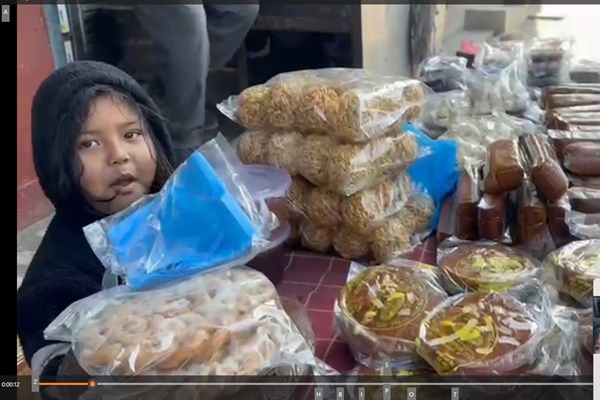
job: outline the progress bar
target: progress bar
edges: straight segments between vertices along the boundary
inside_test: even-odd
[[[464,386],[471,386],[475,385],[480,386],[593,386],[593,382],[587,383],[581,383],[567,382],[559,383],[537,382],[478,383],[432,382],[388,383],[366,382],[362,383],[358,382],[322,382],[318,383],[304,382],[258,382],[254,383],[250,382],[229,383],[229,385],[242,386],[315,386],[319,387],[324,386],[381,386],[385,385],[394,386]],[[98,386],[221,386],[225,383],[211,382],[207,382],[203,383],[199,382],[99,382],[91,380],[87,382],[40,382],[38,386],[86,386],[92,388]]]

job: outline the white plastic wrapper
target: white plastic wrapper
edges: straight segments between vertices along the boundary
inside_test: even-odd
[[[590,214],[586,214],[574,211],[567,211],[565,215],[565,222],[567,225],[572,236],[579,239],[600,239],[600,213]]]
[[[225,139],[220,135],[205,144],[177,169],[158,193],[146,196],[123,211],[86,226],[84,232],[93,251],[105,267],[113,274],[123,278],[128,286],[136,290],[143,289],[218,267],[242,265],[264,249],[271,231],[279,223],[264,201],[254,200],[243,182],[248,181],[245,168]]]
[[[311,347],[283,308],[275,288],[264,275],[249,268],[237,267],[227,270],[222,269],[195,276],[183,281],[148,291],[134,292],[124,286],[112,288],[76,302],[59,315],[45,330],[46,339],[71,343],[74,354],[82,368],[91,375],[111,376],[155,375],[196,376],[247,377],[281,373],[283,375],[328,375],[337,373],[314,357]]]

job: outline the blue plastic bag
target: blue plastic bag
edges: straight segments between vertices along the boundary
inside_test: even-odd
[[[134,290],[141,290],[160,283],[172,281],[220,266],[241,264],[253,256],[253,247],[262,236],[259,224],[260,218],[252,218],[232,193],[207,160],[200,152],[195,152],[174,174],[159,193],[149,196],[120,213],[97,222],[83,229],[90,244],[107,269],[124,278],[127,285]]]
[[[407,170],[416,187],[428,195],[433,201],[435,206],[435,210],[432,218],[429,224],[429,229],[435,229],[438,223],[441,210],[443,203],[447,196],[451,194],[455,191],[458,179],[458,172],[456,167],[458,147],[456,142],[452,140],[434,140],[430,138],[413,125],[407,124],[405,129],[415,135],[418,139],[420,146],[430,148],[429,154],[415,161]]]

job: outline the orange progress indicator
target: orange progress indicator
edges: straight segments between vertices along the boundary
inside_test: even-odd
[[[93,388],[97,385],[96,381],[92,380],[91,380],[87,382],[41,382],[40,381],[39,386],[85,386]]]

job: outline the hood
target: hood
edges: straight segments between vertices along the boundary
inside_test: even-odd
[[[155,103],[142,87],[129,75],[117,68],[104,63],[91,61],[71,62],[55,71],[42,82],[33,99],[32,110],[31,131],[34,166],[42,189],[47,197],[54,205],[57,215],[65,217],[78,226],[84,226],[104,216],[92,210],[83,197],[79,189],[75,190],[73,183],[73,149],[64,149],[64,140],[56,140],[66,126],[73,126],[73,119],[71,113],[74,108],[74,96],[81,91],[97,85],[105,85],[128,94],[143,106],[160,116],[160,111]],[[171,144],[165,121],[159,118],[152,118],[148,121],[158,142],[162,147],[169,161],[173,161]]]

